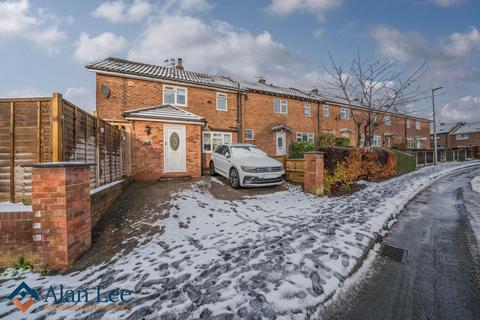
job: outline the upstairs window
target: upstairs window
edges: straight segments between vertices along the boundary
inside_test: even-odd
[[[411,128],[411,121],[412,120],[408,119],[406,121],[406,126],[407,128]]]
[[[329,117],[329,107],[328,105],[324,105],[323,108],[323,116],[325,117]]]
[[[457,134],[456,136],[456,140],[469,140],[469,134]]]
[[[163,104],[168,104],[178,106],[186,106],[187,104],[187,88],[181,87],[169,86],[165,85],[163,88]]]
[[[341,120],[346,120],[350,118],[350,110],[347,108],[341,108],[341,112],[340,117]]]
[[[421,129],[421,122],[417,120],[416,123],[416,129],[419,130]]]
[[[277,97],[274,101],[274,113],[288,114],[288,107],[287,100],[283,99],[277,99]]]
[[[247,140],[254,140],[254,130],[252,129],[245,129],[244,132],[244,139]]]
[[[220,111],[227,111],[227,94],[225,93],[217,93],[216,104],[216,109]]]
[[[391,116],[389,115],[385,115],[384,120],[384,124],[387,125],[392,125],[392,123]]]
[[[311,117],[312,113],[311,106],[311,104],[304,104],[304,116],[309,117]]]

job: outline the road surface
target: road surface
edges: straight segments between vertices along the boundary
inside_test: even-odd
[[[468,220],[468,212],[480,212],[480,195],[472,191],[470,183],[473,177],[480,175],[480,168],[467,169],[444,178],[427,189],[409,204],[400,217],[398,223],[391,231],[384,243],[408,250],[408,259],[406,263],[396,262],[389,258],[378,255],[366,277],[355,286],[351,288],[323,312],[321,317],[325,319],[402,319],[480,319],[480,268],[479,249]]]

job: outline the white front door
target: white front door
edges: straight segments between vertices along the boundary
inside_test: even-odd
[[[276,155],[278,156],[282,156],[286,154],[286,132],[284,131],[277,131],[275,136],[276,142]]]
[[[181,125],[175,125],[165,124],[164,131],[165,146],[164,153],[164,172],[186,172],[186,130],[185,126]]]

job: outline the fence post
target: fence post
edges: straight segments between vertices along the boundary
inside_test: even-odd
[[[15,202],[15,102],[11,100],[10,107],[10,202]]]
[[[96,187],[98,187],[100,182],[100,165],[101,167],[100,158],[100,143],[99,145],[100,130],[98,114],[94,111],[95,121],[95,142],[96,156],[95,154],[96,160],[96,165],[97,163],[95,170]]]
[[[312,152],[306,152],[304,155],[304,191],[308,193],[316,195],[320,195],[324,193],[324,152],[314,151]]]
[[[63,102],[62,95],[58,93],[53,93],[52,102],[52,162],[59,162],[63,161]]]

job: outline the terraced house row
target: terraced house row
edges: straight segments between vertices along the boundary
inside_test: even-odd
[[[334,101],[327,99],[316,90],[308,91],[271,85],[262,79],[257,82],[237,81],[229,77],[206,74],[184,70],[182,60],[178,59],[176,67],[165,67],[113,58],[109,58],[89,64],[86,68],[96,73],[96,106],[98,114],[103,119],[123,125],[131,130],[133,139],[132,154],[132,174],[138,179],[150,179],[173,176],[200,176],[203,169],[208,168],[211,153],[218,144],[228,142],[242,142],[255,144],[272,156],[286,155],[293,141],[315,141],[320,132],[329,132],[350,138],[353,144],[357,143],[356,127],[351,116],[352,112],[367,112],[360,106],[351,109],[339,100]],[[411,148],[430,148],[429,134],[430,126],[429,120],[396,113],[385,115],[383,126],[376,131],[372,144],[378,146],[391,146],[404,144]]]

